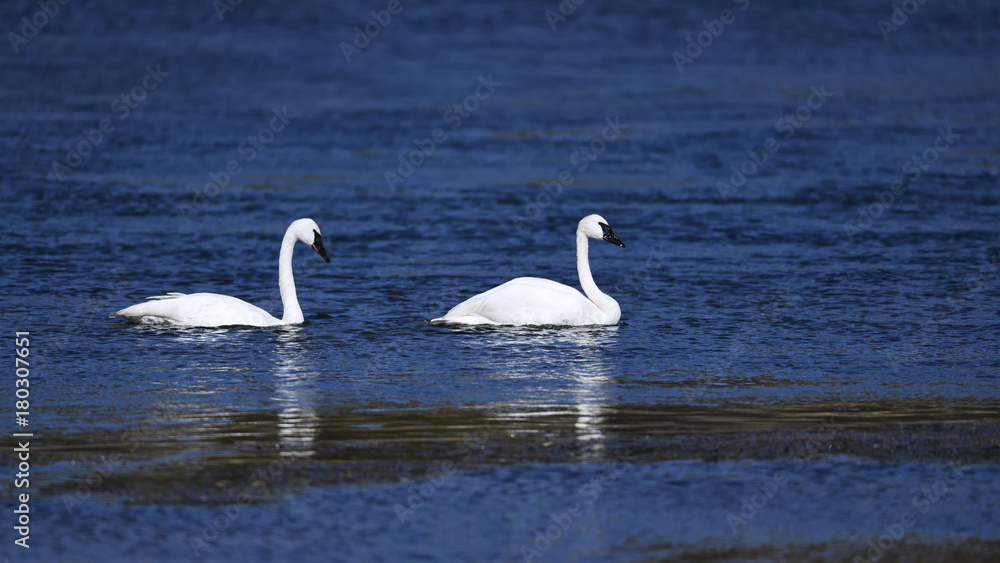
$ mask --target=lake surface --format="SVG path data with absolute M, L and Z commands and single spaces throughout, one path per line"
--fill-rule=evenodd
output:
M 51 17 L 33 2 L 4 2 L 0 18 L 10 46 L 0 50 L 0 198 L 4 211 L 2 316 L 13 358 L 15 331 L 30 332 L 28 426 L 15 425 L 16 365 L 3 378 L 5 445 L 30 438 L 30 487 L 17 487 L 18 458 L 2 455 L 0 553 L 11 561 L 659 561 L 996 560 L 1000 551 L 1000 7 L 988 2 L 905 4 L 896 15 L 888 2 L 687 2 L 664 5 L 591 2 L 414 3 L 216 2 L 61 4 Z M 590 212 L 605 216 L 627 248 L 592 241 L 589 257 L 596 281 L 623 309 L 618 327 L 458 329 L 428 323 L 468 297 L 518 276 L 539 276 L 576 286 L 574 229 Z M 300 244 L 293 265 L 305 324 L 281 329 L 173 329 L 131 325 L 108 314 L 165 291 L 225 293 L 281 314 L 276 261 L 283 230 L 298 217 L 312 217 L 322 229 L 330 265 Z M 30 550 L 17 546 L 15 494 L 30 493 Z

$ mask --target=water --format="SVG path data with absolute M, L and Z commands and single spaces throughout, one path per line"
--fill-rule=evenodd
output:
M 30 431 L 31 551 L 15 546 L 13 505 L 7 500 L 0 553 L 14 560 L 549 560 L 834 560 L 929 557 L 941 561 L 987 560 L 997 555 L 1000 247 L 998 9 L 989 3 L 925 3 L 884 40 L 877 21 L 891 20 L 892 6 L 876 3 L 692 3 L 667 7 L 589 1 L 551 27 L 544 14 L 554 3 L 407 3 L 348 63 L 342 50 L 387 2 L 331 7 L 317 3 L 240 4 L 220 20 L 210 3 L 64 5 L 23 45 L 3 51 L 0 116 L 4 327 L 30 333 L 30 426 L 14 425 L 14 373 L 6 376 L 7 432 Z M 618 327 L 559 329 L 448 329 L 426 322 L 462 300 L 516 276 L 533 275 L 576 285 L 573 229 L 589 212 L 603 215 L 628 247 L 591 244 L 594 278 L 624 311 Z M 280 237 L 290 221 L 306 215 L 322 227 L 331 265 L 300 245 L 293 263 L 305 325 L 279 329 L 182 330 L 131 326 L 108 313 L 165 291 L 226 293 L 281 315 L 275 268 Z M 733 19 L 688 63 L 676 56 L 727 9 Z M 14 1 L 0 10 L 4 30 L 17 33 L 39 5 Z M 0 491 L 12 500 L 16 458 L 4 456 Z

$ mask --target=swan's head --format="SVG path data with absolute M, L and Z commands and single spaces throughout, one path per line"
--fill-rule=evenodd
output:
M 320 229 L 312 219 L 304 218 L 293 222 L 288 230 L 293 233 L 298 240 L 310 246 L 314 250 L 329 264 L 330 260 L 323 244 Z
M 624 248 L 625 245 L 615 234 L 604 218 L 596 214 L 592 214 L 582 219 L 578 226 L 578 232 L 584 233 L 587 237 L 595 239 L 600 239 Z

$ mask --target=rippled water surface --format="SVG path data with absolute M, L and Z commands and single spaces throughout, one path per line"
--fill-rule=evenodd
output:
M 15 425 L 15 366 L 2 379 L 4 435 L 30 431 L 30 488 L 15 485 L 18 458 L 3 455 L 1 553 L 12 560 L 660 561 L 995 560 L 1000 552 L 1000 191 L 1000 12 L 992 2 L 926 3 L 904 19 L 888 3 L 692 2 L 658 5 L 588 1 L 570 10 L 556 2 L 242 3 L 219 16 L 211 2 L 67 4 L 42 19 L 37 2 L 5 2 L 0 19 L 11 46 L 0 51 L 0 193 L 4 212 L 2 316 L 12 357 L 15 331 L 30 331 L 30 411 L 26 428 Z M 604 215 L 627 248 L 592 241 L 589 257 L 596 281 L 623 309 L 618 327 L 458 329 L 428 323 L 460 301 L 517 276 L 539 276 L 575 286 L 575 223 L 590 212 Z M 298 217 L 312 217 L 322 228 L 330 265 L 299 244 L 293 266 L 305 324 L 277 329 L 183 329 L 134 326 L 108 313 L 166 291 L 226 293 L 280 315 L 276 260 L 283 230 Z M 30 551 L 15 545 L 14 495 L 30 492 Z M 354 28 L 379 31 L 366 43 Z

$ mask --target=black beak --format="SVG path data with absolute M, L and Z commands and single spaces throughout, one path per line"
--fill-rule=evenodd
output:
M 330 260 L 322 242 L 322 238 L 320 234 L 314 230 L 314 234 L 315 236 L 313 244 L 311 245 L 314 250 L 329 264 Z
M 610 243 L 615 244 L 623 248 L 626 246 L 615 234 L 611 228 L 606 224 L 602 222 L 598 222 L 603 231 L 603 240 L 604 240 Z

